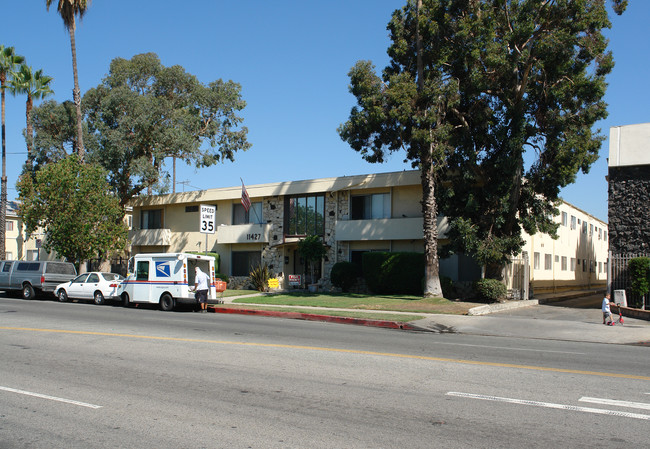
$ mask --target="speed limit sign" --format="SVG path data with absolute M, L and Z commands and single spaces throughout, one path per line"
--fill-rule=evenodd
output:
M 215 234 L 215 218 L 216 210 L 215 206 L 209 205 L 200 205 L 200 232 L 207 234 Z

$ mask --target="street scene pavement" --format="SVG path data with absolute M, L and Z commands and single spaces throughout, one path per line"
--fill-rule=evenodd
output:
M 590 291 L 559 294 L 538 295 L 539 299 L 528 301 L 514 301 L 487 307 L 493 309 L 484 314 L 476 315 L 417 314 L 425 317 L 405 324 L 394 324 L 398 328 L 432 332 L 554 340 L 618 344 L 629 344 L 650 345 L 650 321 L 627 317 L 623 317 L 624 325 L 607 326 L 602 324 L 601 302 L 604 294 Z M 378 321 L 319 316 L 319 308 L 300 307 L 313 310 L 313 315 L 303 319 L 320 319 L 352 324 L 388 326 L 384 322 Z M 273 312 L 258 312 L 247 310 L 241 313 L 253 314 L 262 313 L 268 316 L 297 317 L 302 314 L 277 311 Z M 237 297 L 225 297 L 224 302 L 231 305 Z M 212 308 L 214 312 L 225 313 L 224 309 Z M 487 306 L 477 306 L 478 310 Z M 346 310 L 344 309 L 326 309 L 330 310 Z

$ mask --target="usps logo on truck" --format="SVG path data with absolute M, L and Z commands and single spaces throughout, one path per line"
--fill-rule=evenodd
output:
M 164 261 L 162 262 L 155 262 L 156 272 L 156 277 L 171 277 L 171 263 L 168 261 Z

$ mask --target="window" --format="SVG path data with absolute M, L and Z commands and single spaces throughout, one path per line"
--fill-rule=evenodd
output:
M 27 252 L 26 259 L 32 261 L 37 261 L 39 257 L 39 250 L 37 249 L 35 250 L 27 250 Z
M 571 216 L 570 229 L 574 230 L 577 229 L 576 221 L 576 217 L 572 215 Z
M 592 236 L 594 231 L 594 226 L 595 225 L 591 224 L 589 226 L 589 236 Z
M 14 221 L 12 220 L 7 220 L 6 223 L 6 231 L 13 231 L 14 229 Z
M 261 263 L 261 251 L 241 251 L 241 252 L 232 252 L 232 276 L 249 276 L 252 270 Z
M 87 281 L 89 283 L 97 283 L 99 282 L 99 278 L 98 274 L 94 273 L 93 273 L 89 275 Z
M 9 260 L 13 259 L 14 257 L 13 258 L 13 253 L 9 251 L 6 251 L 5 254 L 5 258 Z
M 545 254 L 545 270 L 551 270 L 552 268 L 552 255 L 550 254 Z
M 582 231 L 585 235 L 587 232 L 587 222 L 583 221 L 582 224 Z
M 538 252 L 534 252 L 534 269 L 536 270 L 540 269 L 540 253 Z
M 369 219 L 390 218 L 391 214 L 390 203 L 390 196 L 389 192 L 384 194 L 376 194 L 360 196 L 351 196 L 351 220 Z
M 603 240 L 606 241 L 607 241 L 607 231 L 604 231 L 603 234 Z
M 567 226 L 567 214 L 566 212 L 562 212 L 561 215 L 561 222 L 562 226 Z
M 598 240 L 602 240 L 602 228 L 599 228 L 598 231 Z
M 162 209 L 154 209 L 152 210 L 141 210 L 141 229 L 162 229 Z
M 233 211 L 233 217 L 232 221 L 233 225 L 239 225 L 243 224 L 256 223 L 260 224 L 263 223 L 262 216 L 262 202 L 255 202 L 251 204 L 248 213 L 244 207 L 241 203 L 234 204 Z
M 560 260 L 560 256 L 556 255 L 555 258 L 555 263 L 558 263 Z
M 9 272 L 10 272 L 12 264 L 12 262 L 7 262 L 3 265 L 2 272 L 8 273 Z
M 313 196 L 285 197 L 285 223 L 286 235 L 296 236 L 311 235 L 318 235 L 322 236 L 324 233 L 325 222 L 324 218 L 325 208 L 325 199 L 324 195 L 311 195 Z
M 577 270 L 576 265 L 576 258 L 571 258 L 570 261 L 570 271 L 574 272 L 575 271 Z
M 148 280 L 149 276 L 149 261 L 138 261 L 136 267 L 136 280 Z
M 193 205 L 189 206 L 185 206 L 185 212 L 188 213 L 198 212 L 199 210 L 199 206 L 197 205 Z
M 586 272 L 586 269 L 587 261 L 588 260 L 584 259 L 582 261 L 582 271 L 585 272 Z
M 567 258 L 566 256 L 562 256 L 561 261 L 561 270 L 563 271 L 567 271 Z
M 598 272 L 601 273 L 603 272 L 602 267 L 602 262 L 598 262 Z
M 79 276 L 72 281 L 74 283 L 83 283 L 85 282 L 87 277 L 88 277 L 88 274 L 83 274 Z

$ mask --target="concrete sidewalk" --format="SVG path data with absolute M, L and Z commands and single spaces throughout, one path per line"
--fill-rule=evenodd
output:
M 478 306 L 470 311 L 470 315 L 449 315 L 362 310 L 369 313 L 420 315 L 422 319 L 405 323 L 391 321 L 328 316 L 319 314 L 324 310 L 359 312 L 359 309 L 337 309 L 302 306 L 285 306 L 307 310 L 308 313 L 254 310 L 244 308 L 238 309 L 231 302 L 238 297 L 224 298 L 224 302 L 230 306 L 210 308 L 217 313 L 237 313 L 323 321 L 410 330 L 415 330 L 439 333 L 449 333 L 539 339 L 618 344 L 637 344 L 650 346 L 650 321 L 624 317 L 624 325 L 606 326 L 602 324 L 602 315 L 599 309 L 567 309 L 567 314 L 557 307 L 564 301 L 585 296 L 595 296 L 596 301 L 603 293 L 594 289 L 578 292 L 568 292 L 546 295 L 539 295 L 538 299 L 523 301 L 510 301 L 506 303 Z M 547 317 L 545 312 L 549 307 L 553 308 L 552 318 Z M 519 316 L 507 315 L 513 312 Z M 261 296 L 256 293 L 248 296 Z M 273 306 L 280 309 L 284 306 Z

